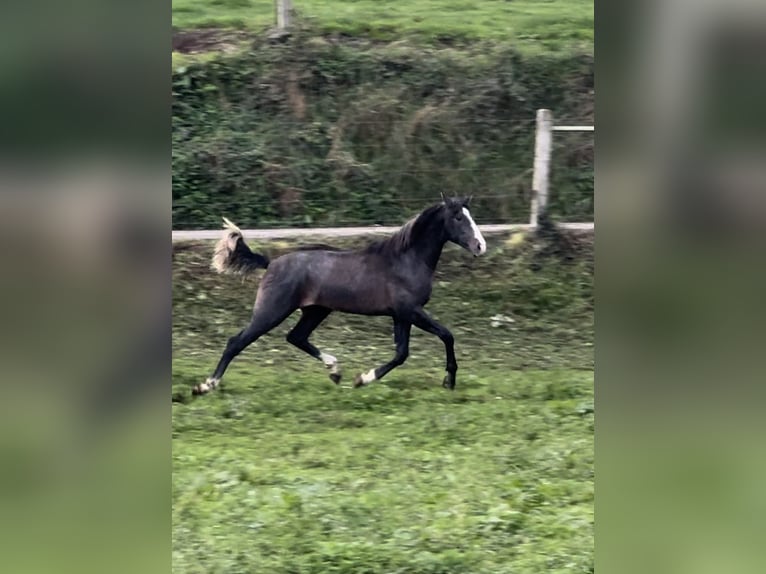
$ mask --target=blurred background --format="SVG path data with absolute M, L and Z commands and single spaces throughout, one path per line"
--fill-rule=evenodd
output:
M 764 235 L 766 188 L 766 140 L 763 42 L 766 37 L 766 11 L 762 2 L 669 0 L 661 3 L 597 3 L 598 45 L 598 263 L 597 408 L 600 414 L 597 441 L 597 571 L 646 572 L 759 572 L 766 561 L 758 533 L 765 526 L 758 510 L 766 501 L 760 484 L 766 479 L 763 448 L 764 364 L 760 349 L 764 324 Z

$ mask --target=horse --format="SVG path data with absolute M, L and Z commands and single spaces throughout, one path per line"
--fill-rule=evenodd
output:
M 486 242 L 469 211 L 470 198 L 446 198 L 442 195 L 442 201 L 425 209 L 405 224 L 394 234 L 360 249 L 343 250 L 321 245 L 295 250 L 270 261 L 267 256 L 253 252 L 246 244 L 241 229 L 224 217 L 224 234 L 215 247 L 211 267 L 219 273 L 244 276 L 266 268 L 258 289 L 250 324 L 229 340 L 212 375 L 192 389 L 194 395 L 204 394 L 218 387 L 230 362 L 248 346 L 280 324 L 298 308 L 302 317 L 286 337 L 288 342 L 324 364 L 332 381 L 337 385 L 341 380 L 341 371 L 336 357 L 321 351 L 308 340 L 311 333 L 334 311 L 371 316 L 390 316 L 393 320 L 395 355 L 389 362 L 354 377 L 354 387 L 360 387 L 381 379 L 408 359 L 410 334 L 412 325 L 438 337 L 444 344 L 446 355 L 446 373 L 442 386 L 454 391 L 458 366 L 455 357 L 453 335 L 447 328 L 429 316 L 423 308 L 430 299 L 434 274 L 444 246 L 449 241 L 461 246 L 476 257 L 487 251 Z

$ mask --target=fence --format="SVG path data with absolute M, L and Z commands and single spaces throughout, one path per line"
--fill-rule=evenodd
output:
M 546 210 L 548 203 L 553 134 L 554 131 L 582 132 L 594 132 L 594 126 L 554 126 L 553 117 L 551 110 L 540 108 L 537 112 L 534 166 L 532 189 L 532 199 L 530 211 L 530 225 L 537 226 L 540 214 Z
M 292 0 L 275 0 L 276 8 L 276 14 L 277 28 L 280 30 L 284 30 L 290 27 L 292 7 Z
M 442 178 L 444 174 L 466 176 L 468 182 L 474 180 L 495 185 L 478 187 L 476 196 L 479 202 L 475 211 L 476 220 L 483 228 L 496 230 L 537 226 L 539 217 L 549 206 L 552 166 L 558 178 L 554 185 L 559 194 L 553 196 L 559 205 L 569 205 L 573 198 L 568 179 L 572 168 L 560 163 L 572 156 L 571 146 L 559 152 L 554 166 L 553 132 L 593 132 L 595 127 L 582 125 L 554 126 L 552 111 L 545 109 L 537 110 L 536 118 L 514 120 L 515 129 L 531 132 L 532 125 L 536 124 L 533 165 L 526 169 L 519 170 L 519 164 L 501 162 L 503 166 L 485 166 L 468 168 L 439 166 L 415 171 L 403 166 L 393 171 L 400 176 L 407 172 L 421 184 Z M 359 225 L 378 224 L 377 231 L 384 232 L 395 229 L 402 220 L 398 215 L 379 222 L 367 221 L 358 217 L 333 221 L 318 221 L 302 231 L 289 219 L 276 220 L 276 224 L 238 216 L 228 209 L 209 209 L 216 219 L 213 227 L 217 227 L 219 214 L 224 213 L 247 226 L 261 228 L 250 232 L 252 236 L 274 237 L 283 236 L 289 231 L 291 235 L 310 234 L 320 227 L 337 235 L 352 235 L 370 231 Z M 529 206 L 529 224 L 505 220 L 497 211 L 489 212 L 482 208 L 489 204 L 497 206 L 498 202 L 507 201 L 514 197 L 517 207 Z M 174 240 L 203 239 L 217 237 L 218 231 L 203 231 L 198 229 L 209 225 L 197 225 L 186 231 L 178 230 L 173 232 Z M 283 202 L 297 207 L 316 202 L 327 206 L 328 198 L 323 195 L 316 196 L 306 188 L 301 196 Z M 580 212 L 586 217 L 564 218 L 564 225 L 573 229 L 592 229 L 591 212 Z M 406 204 L 405 212 L 414 211 L 430 198 L 407 197 L 396 200 Z M 270 202 L 251 202 L 261 210 L 266 209 Z M 532 137 L 528 141 L 528 161 L 532 159 Z M 294 170 L 301 165 L 298 157 L 290 164 Z M 375 150 L 368 150 L 375 155 L 381 153 L 377 145 Z M 517 185 L 525 189 L 523 194 L 518 193 Z M 589 195 L 592 206 L 592 194 L 580 194 L 585 198 Z M 561 209 L 556 209 L 556 215 L 562 216 Z M 593 150 L 590 140 L 585 146 Z M 526 183 L 532 175 L 532 186 Z M 271 229 L 287 226 L 287 230 Z M 586 173 L 583 181 L 588 182 Z

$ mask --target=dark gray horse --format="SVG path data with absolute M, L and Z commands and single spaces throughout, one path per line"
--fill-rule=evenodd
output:
M 357 250 L 336 250 L 326 247 L 305 248 L 284 255 L 271 262 L 265 256 L 253 253 L 245 243 L 241 231 L 224 217 L 226 233 L 216 246 L 212 265 L 217 272 L 244 275 L 259 269 L 268 268 L 258 288 L 251 324 L 230 339 L 214 372 L 205 382 L 194 387 L 193 394 L 203 394 L 217 387 L 229 363 L 249 345 L 284 321 L 295 309 L 302 309 L 301 319 L 287 335 L 287 341 L 324 363 L 334 383 L 339 383 L 341 375 L 336 358 L 321 351 L 309 342 L 309 336 L 332 311 L 366 315 L 385 315 L 393 317 L 396 354 L 392 360 L 355 378 L 355 387 L 380 379 L 407 359 L 411 325 L 440 337 L 446 348 L 446 376 L 442 386 L 451 389 L 455 388 L 457 365 L 454 350 L 454 339 L 449 330 L 430 317 L 423 308 L 430 298 L 434 273 L 445 243 L 450 240 L 478 256 L 486 252 L 486 242 L 468 210 L 470 198 L 462 199 L 447 199 L 424 210 L 392 236 Z

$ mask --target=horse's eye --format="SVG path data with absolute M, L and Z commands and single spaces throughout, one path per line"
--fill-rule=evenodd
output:
M 454 217 L 456 221 L 460 221 L 463 219 L 463 215 L 461 212 L 457 212 Z

